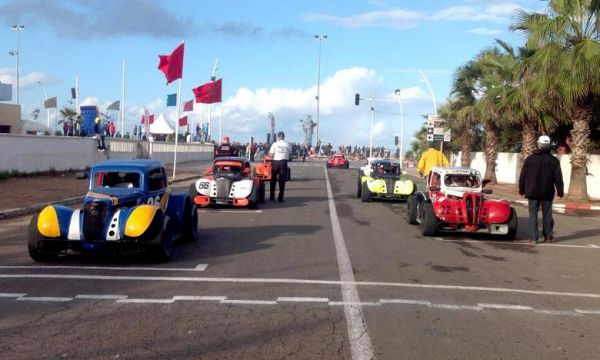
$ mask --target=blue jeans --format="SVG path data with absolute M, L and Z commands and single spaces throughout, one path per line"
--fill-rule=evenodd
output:
M 536 241 L 538 240 L 538 211 L 541 206 L 542 214 L 543 234 L 545 239 L 550 238 L 553 234 L 554 221 L 552 215 L 552 206 L 553 200 L 546 200 L 528 199 L 529 217 L 529 239 Z

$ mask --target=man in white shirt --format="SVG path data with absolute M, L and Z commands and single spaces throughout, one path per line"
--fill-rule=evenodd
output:
M 269 153 L 273 160 L 272 170 L 270 184 L 270 200 L 273 201 L 275 197 L 275 191 L 276 183 L 279 182 L 279 188 L 278 201 L 283 202 L 285 183 L 287 177 L 288 167 L 287 163 L 290 153 L 290 146 L 284 139 L 285 137 L 284 132 L 280 131 L 277 136 L 279 140 L 272 144 L 270 148 Z

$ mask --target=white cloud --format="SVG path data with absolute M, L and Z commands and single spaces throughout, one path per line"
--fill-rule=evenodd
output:
M 503 33 L 503 31 L 495 29 L 483 28 L 476 28 L 469 30 L 469 33 L 486 36 L 492 36 L 497 35 Z
M 398 10 L 379 11 L 369 12 L 345 17 L 313 13 L 304 14 L 304 18 L 309 21 L 320 21 L 327 22 L 346 27 L 384 27 L 398 29 L 407 29 L 416 27 L 419 21 L 422 17 L 421 13 L 416 12 L 397 9 Z
M 38 71 L 33 72 L 24 74 L 20 74 L 19 82 L 19 86 L 21 90 L 30 88 L 34 86 L 41 86 L 37 83 L 40 81 L 47 83 L 51 80 L 50 76 L 44 72 Z M 16 84 L 16 73 L 15 68 L 0 68 L 0 82 L 5 83 Z

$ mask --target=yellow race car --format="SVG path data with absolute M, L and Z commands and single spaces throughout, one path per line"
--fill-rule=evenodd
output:
M 373 199 L 397 201 L 405 201 L 415 192 L 417 188 L 413 181 L 405 177 L 402 173 L 400 163 L 389 160 L 381 159 L 373 159 L 368 162 L 366 166 L 360 168 L 357 183 L 357 195 L 362 201 L 366 202 Z

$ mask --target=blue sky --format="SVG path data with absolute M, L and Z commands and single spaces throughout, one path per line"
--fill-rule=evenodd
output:
M 268 130 L 267 112 L 275 114 L 277 130 L 285 130 L 289 140 L 301 142 L 303 138 L 299 120 L 310 114 L 316 120 L 316 96 L 318 43 L 313 34 L 326 34 L 329 39 L 322 41 L 320 138 L 327 144 L 368 144 L 370 124 L 369 103 L 354 106 L 354 92 L 366 97 L 394 99 L 394 89 L 402 88 L 405 128 L 405 149 L 422 121 L 422 115 L 433 112 L 431 96 L 418 71 L 423 69 L 432 84 L 438 106 L 448 97 L 454 70 L 500 38 L 515 45 L 522 44 L 522 35 L 507 31 L 516 8 L 542 12 L 547 2 L 536 0 L 387 1 L 383 0 L 341 1 L 253 1 L 231 0 L 212 1 L 92 0 L 2 0 L 0 4 L 0 82 L 11 83 L 15 77 L 15 58 L 7 53 L 16 47 L 16 33 L 10 30 L 10 24 L 23 24 L 27 27 L 21 34 L 20 65 L 22 116 L 27 119 L 35 108 L 43 109 L 44 90 L 37 82 L 41 80 L 46 83 L 49 96 L 59 96 L 59 107 L 67 101 L 78 76 L 81 101 L 96 102 L 103 112 L 111 102 L 120 98 L 122 59 L 127 60 L 125 131 L 138 122 L 144 105 L 157 115 L 162 112 L 170 119 L 175 119 L 173 108 L 166 108 L 166 94 L 177 92 L 176 82 L 166 87 L 164 77 L 156 68 L 159 54 L 169 54 L 182 40 L 186 43 L 182 100 L 192 99 L 191 88 L 208 81 L 215 58 L 219 60 L 218 76 L 223 78 L 223 134 L 244 142 L 251 136 L 263 140 Z M 400 130 L 399 104 L 378 102 L 375 107 L 375 144 L 390 147 Z M 213 109 L 213 135 L 218 135 L 219 105 Z M 42 110 L 41 121 L 45 122 L 45 114 Z

